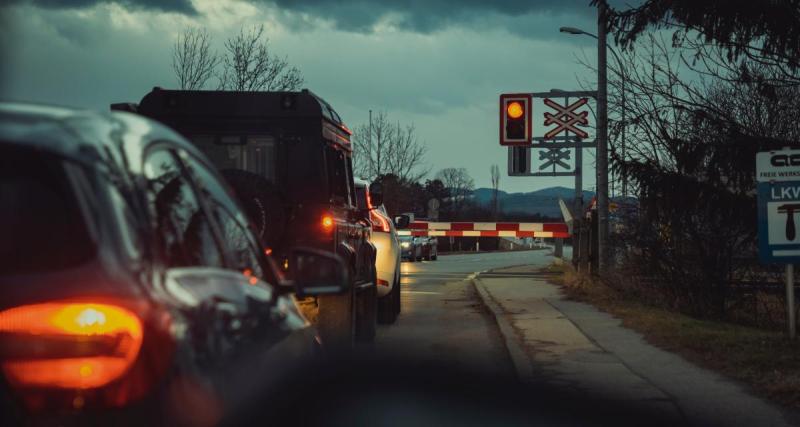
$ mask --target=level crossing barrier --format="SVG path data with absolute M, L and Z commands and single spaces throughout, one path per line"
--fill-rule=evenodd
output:
M 401 236 L 430 237 L 513 237 L 522 238 L 526 237 L 541 238 L 566 238 L 570 237 L 567 223 L 531 223 L 495 222 L 444 222 L 416 221 L 409 224 L 408 228 L 396 231 Z

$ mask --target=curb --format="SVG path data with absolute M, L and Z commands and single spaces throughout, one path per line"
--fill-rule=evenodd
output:
M 511 323 L 501 308 L 489 293 L 482 281 L 477 276 L 472 278 L 472 282 L 478 293 L 485 307 L 489 309 L 493 315 L 503 337 L 504 342 L 515 369 L 518 378 L 523 382 L 532 382 L 534 378 L 533 366 L 526 352 L 518 341 L 515 331 Z

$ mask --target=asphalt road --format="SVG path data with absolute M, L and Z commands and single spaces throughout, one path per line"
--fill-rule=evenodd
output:
M 437 261 L 402 262 L 402 312 L 395 325 L 379 326 L 374 349 L 381 356 L 397 357 L 429 364 L 440 364 L 473 372 L 480 372 L 491 375 L 514 376 L 514 369 L 493 316 L 486 310 L 469 279 L 473 273 L 501 267 L 545 262 L 545 257 L 549 250 L 503 252 L 451 255 L 440 255 Z

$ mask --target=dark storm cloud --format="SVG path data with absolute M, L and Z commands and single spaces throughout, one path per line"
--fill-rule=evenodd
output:
M 130 10 L 150 10 L 168 12 L 175 12 L 194 16 L 197 12 L 192 4 L 191 0 L 11 0 L 10 4 L 27 4 L 46 9 L 83 9 L 92 7 L 98 4 L 107 4 L 111 3 L 118 4 Z
M 405 30 L 423 33 L 428 33 L 450 26 L 468 25 L 498 16 L 505 17 L 514 17 L 531 13 L 564 13 L 593 15 L 595 10 L 589 7 L 590 0 L 501 0 L 497 1 L 485 0 L 389 0 L 379 1 L 357 0 L 263 0 L 264 3 L 276 5 L 286 11 L 306 14 L 333 22 L 338 29 L 356 32 L 368 32 L 383 19 L 390 19 L 391 23 Z M 525 33 L 525 29 L 520 28 L 515 31 Z

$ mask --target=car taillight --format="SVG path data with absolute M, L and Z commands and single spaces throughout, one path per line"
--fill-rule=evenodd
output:
M 390 226 L 388 220 L 373 210 L 370 210 L 370 218 L 372 225 L 373 231 L 384 232 L 391 232 Z
M 115 305 L 86 302 L 66 302 L 26 305 L 0 311 L 0 365 L 8 381 L 17 388 L 89 389 L 101 387 L 119 378 L 129 370 L 135 362 L 143 342 L 143 329 L 141 319 L 129 310 Z

